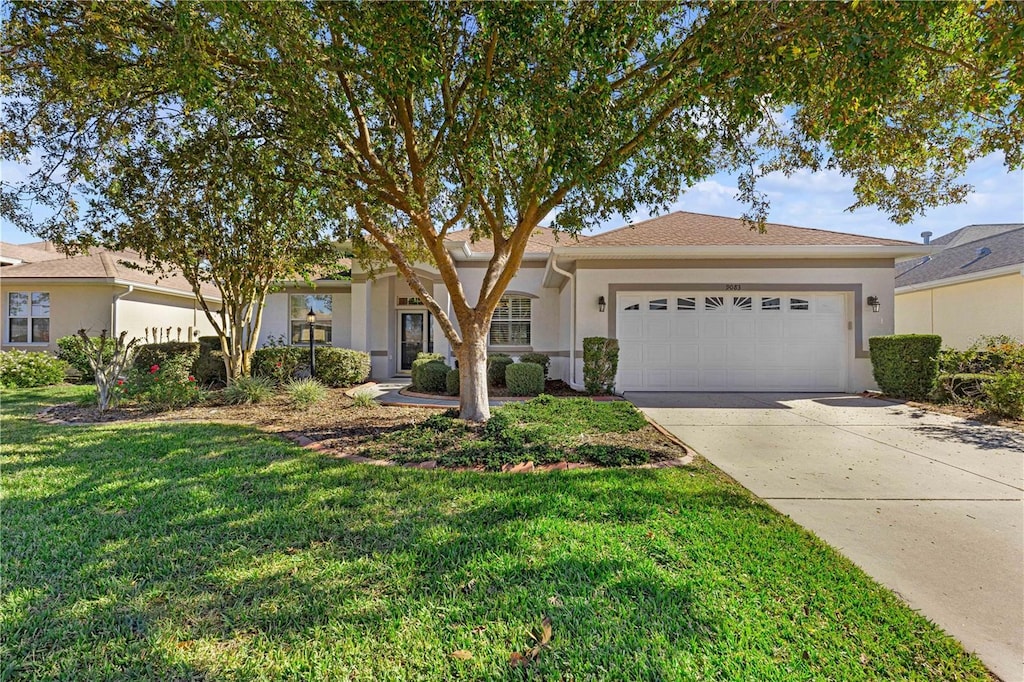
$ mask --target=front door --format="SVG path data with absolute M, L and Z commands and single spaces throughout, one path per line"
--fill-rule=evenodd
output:
M 427 313 L 423 311 L 399 312 L 400 336 L 399 340 L 400 372 L 410 372 L 418 353 L 428 351 Z

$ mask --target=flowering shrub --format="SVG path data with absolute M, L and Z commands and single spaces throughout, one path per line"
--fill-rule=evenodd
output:
M 180 356 L 176 358 L 169 358 L 164 366 L 152 364 L 146 372 L 135 370 L 132 374 L 125 393 L 140 404 L 159 410 L 166 410 L 188 406 L 202 401 L 205 396 L 204 392 L 193 375 L 189 373 L 192 358 Z M 122 390 L 126 387 L 118 386 Z
M 27 352 L 19 350 L 0 352 L 0 384 L 4 387 L 36 387 L 57 384 L 63 382 L 67 367 L 66 363 L 50 354 L 43 352 Z

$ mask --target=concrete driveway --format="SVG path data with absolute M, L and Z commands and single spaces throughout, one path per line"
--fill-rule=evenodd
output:
M 628 393 L 626 397 L 695 450 L 781 512 L 823 539 L 975 652 L 1004 681 L 1024 679 L 1024 434 L 874 399 L 840 394 L 714 393 Z

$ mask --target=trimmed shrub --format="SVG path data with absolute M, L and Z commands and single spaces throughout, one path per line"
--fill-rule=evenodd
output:
M 251 361 L 251 371 L 253 376 L 267 379 L 276 385 L 282 385 L 296 376 L 302 361 L 306 359 L 305 366 L 308 366 L 308 348 L 303 354 L 303 349 L 297 347 L 283 346 L 272 346 L 258 349 L 254 352 Z
M 370 375 L 370 357 L 368 353 L 349 349 L 329 347 L 317 347 L 315 351 L 316 365 L 316 379 L 328 387 L 344 387 L 362 383 Z M 309 349 L 290 346 L 275 346 L 262 348 L 254 352 L 252 360 L 252 376 L 266 378 L 276 385 L 282 385 L 302 374 L 307 374 L 309 362 Z
M 460 394 L 460 374 L 458 368 L 454 368 L 449 370 L 446 376 L 446 393 L 449 395 L 455 396 Z
M 362 383 L 369 377 L 371 369 L 371 361 L 369 353 L 344 348 L 328 347 L 317 347 L 315 351 L 316 367 L 316 379 L 329 387 L 347 387 Z M 308 349 L 302 353 L 302 358 L 308 360 Z
M 591 394 L 609 394 L 613 392 L 618 363 L 619 345 L 617 340 L 603 337 L 587 337 L 583 339 L 584 361 L 584 383 L 586 391 Z
M 538 363 L 528 362 L 521 362 L 506 366 L 506 384 L 510 394 L 514 396 L 539 396 L 543 391 L 545 386 L 544 379 L 544 367 Z
M 198 338 L 200 350 L 199 356 L 193 368 L 193 373 L 198 383 L 205 386 L 217 385 L 221 386 L 227 384 L 227 374 L 224 359 L 224 354 L 221 350 L 220 340 L 218 336 L 202 336 Z
M 313 405 L 322 401 L 327 397 L 327 390 L 325 386 L 315 379 L 309 378 L 290 381 L 286 386 L 286 391 L 294 407 L 298 409 L 308 409 Z
M 233 383 L 226 387 L 222 393 L 225 402 L 232 404 L 258 404 L 270 398 L 274 393 L 275 386 L 271 380 L 265 377 L 239 377 Z
M 514 363 L 512 358 L 503 354 L 495 354 L 487 357 L 487 374 L 488 384 L 495 387 L 505 387 L 506 368 Z
M 431 370 L 435 376 L 440 372 L 443 367 L 446 374 L 449 368 L 442 360 L 432 354 L 420 354 L 425 357 L 419 357 L 413 362 L 411 370 L 411 384 L 413 389 L 417 391 L 430 392 L 426 383 L 426 379 L 424 373 L 426 367 L 431 366 L 436 369 Z M 443 378 L 440 391 L 444 390 Z
M 938 357 L 941 344 L 941 336 L 935 335 L 903 334 L 905 335 L 878 336 L 869 338 L 869 345 L 874 378 L 882 392 L 890 396 L 905 399 L 925 399 L 936 384 L 938 369 Z
M 447 390 L 447 376 L 450 370 L 448 366 L 442 362 L 435 360 L 431 360 L 420 366 L 419 376 L 420 384 L 418 389 L 428 393 L 444 394 Z
M 31 388 L 58 384 L 64 381 L 68 365 L 62 360 L 46 352 L 27 352 L 19 350 L 0 351 L 0 385 L 9 388 Z
M 1024 371 L 1010 370 L 997 375 L 990 381 L 984 384 L 983 389 L 987 399 L 985 405 L 993 413 L 997 415 L 1017 419 L 1024 417 Z
M 534 363 L 542 366 L 545 379 L 548 375 L 550 363 L 550 358 L 548 355 L 540 353 L 525 353 L 519 357 L 519 362 L 524 363 Z
M 77 335 L 70 335 L 57 339 L 56 343 L 58 347 L 57 357 L 66 362 L 74 373 L 80 376 L 81 380 L 88 383 L 95 379 L 94 372 L 89 362 L 88 355 L 84 340 Z M 115 350 L 114 343 L 103 346 L 103 361 L 108 362 L 113 358 Z
M 189 375 L 194 376 L 193 369 L 200 352 L 199 343 L 172 341 L 163 343 L 145 344 L 137 347 L 132 363 L 133 370 L 141 374 L 151 373 L 152 367 L 156 366 L 158 370 L 173 368 L 175 379 L 185 381 Z

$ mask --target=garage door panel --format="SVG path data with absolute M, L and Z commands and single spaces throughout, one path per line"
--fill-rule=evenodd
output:
M 768 292 L 738 296 L 734 293 L 690 293 L 683 291 L 624 296 L 617 301 L 620 348 L 619 388 L 623 390 L 764 390 L 843 390 L 847 379 L 848 330 L 846 320 L 847 298 L 845 294 Z

